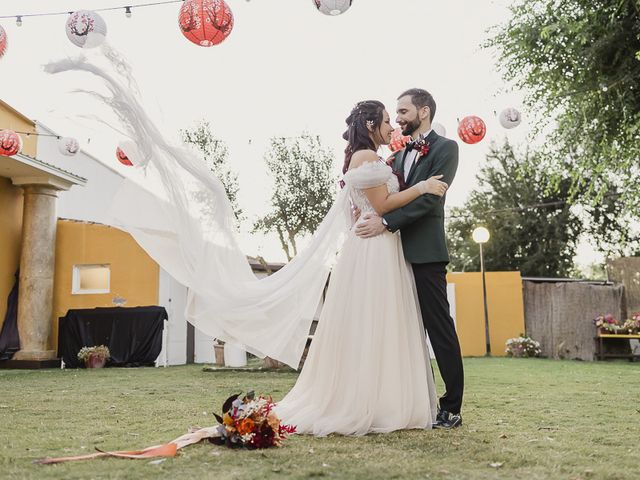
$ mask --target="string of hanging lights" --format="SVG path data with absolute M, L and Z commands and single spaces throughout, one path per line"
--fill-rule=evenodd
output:
M 66 22 L 66 34 L 71 43 L 81 48 L 95 48 L 105 41 L 107 33 L 107 24 L 98 12 L 123 11 L 128 19 L 135 9 L 181 3 L 178 15 L 178 25 L 184 37 L 194 44 L 203 47 L 210 47 L 219 44 L 229 36 L 234 26 L 234 18 L 231 9 L 224 0 L 162 0 L 153 2 L 136 3 L 90 10 L 64 11 L 8 15 L 1 15 L 0 19 L 15 18 L 18 26 L 22 25 L 24 18 L 33 17 L 69 15 Z M 459 139 L 468 144 L 476 144 L 484 139 L 487 128 L 485 123 L 479 116 L 469 115 L 458 121 L 457 132 Z M 344 13 L 352 6 L 353 0 L 310 0 L 319 13 L 329 16 L 336 16 Z M 501 112 L 498 118 L 503 128 L 510 129 L 519 125 L 522 119 L 520 112 L 514 108 L 507 108 Z M 390 146 L 393 151 L 403 148 L 409 138 L 396 131 Z M 6 32 L 0 24 L 0 59 L 6 52 L 8 44 Z M 58 137 L 58 141 L 70 147 L 64 149 L 72 151 L 78 149 L 76 140 L 69 137 Z M 121 163 L 132 166 L 121 147 L 116 156 Z M 446 135 L 446 129 L 440 124 L 434 122 L 433 129 L 440 135 Z

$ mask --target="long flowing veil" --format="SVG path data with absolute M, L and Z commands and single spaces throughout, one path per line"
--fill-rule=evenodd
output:
M 107 87 L 108 95 L 92 91 L 84 91 L 110 107 L 118 118 L 131 143 L 126 155 L 155 182 L 145 188 L 128 178 L 123 181 L 111 208 L 112 224 L 130 233 L 141 246 L 163 269 L 188 288 L 186 319 L 200 330 L 216 338 L 242 346 L 260 357 L 269 356 L 297 368 L 332 265 L 350 226 L 349 207 L 347 189 L 340 191 L 331 209 L 315 233 L 308 247 L 283 268 L 271 276 L 257 280 L 237 242 L 232 208 L 221 183 L 209 170 L 203 161 L 185 147 L 169 144 L 141 106 L 130 70 L 125 61 L 110 47 L 104 46 L 103 51 L 111 66 L 105 69 L 83 56 L 50 63 L 44 67 L 48 73 L 79 71 L 99 77 Z

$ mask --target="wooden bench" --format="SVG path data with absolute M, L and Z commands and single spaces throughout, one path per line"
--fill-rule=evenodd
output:
M 640 358 L 640 354 L 634 354 L 632 349 L 630 354 L 614 353 L 604 353 L 604 346 L 605 340 L 614 339 L 621 339 L 628 340 L 635 339 L 640 340 L 640 334 L 610 334 L 598 333 L 595 338 L 596 342 L 596 359 L 601 360 L 608 358 L 628 358 L 632 361 L 637 358 Z

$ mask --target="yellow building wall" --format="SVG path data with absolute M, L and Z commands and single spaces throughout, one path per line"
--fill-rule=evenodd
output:
M 129 234 L 110 226 L 65 220 L 58 220 L 57 227 L 55 276 L 54 287 L 52 330 L 50 341 L 50 348 L 57 349 L 58 328 L 58 318 L 64 316 L 69 309 L 104 307 L 112 307 L 115 296 L 126 299 L 125 307 L 158 305 L 159 267 L 134 240 Z M 72 294 L 73 265 L 88 265 L 105 264 L 110 265 L 110 292 L 105 294 Z
M 525 332 L 524 317 L 524 309 L 521 277 L 519 272 L 486 272 L 487 300 L 491 350 L 492 356 L 505 356 L 505 341 Z M 486 350 L 482 280 L 481 272 L 466 272 L 447 274 L 447 282 L 455 284 L 456 314 L 457 329 L 463 356 L 484 356 Z
M 0 177 L 0 330 L 6 314 L 7 298 L 15 282 L 15 273 L 20 261 L 22 230 L 22 216 L 23 206 L 22 189 L 13 186 L 9 178 Z
M 34 122 L 25 117 L 17 111 L 7 104 L 0 100 L 0 130 L 7 129 L 13 130 L 19 132 L 35 133 L 36 130 Z M 37 136 L 33 135 L 28 136 L 21 133 L 21 136 L 23 143 L 22 153 L 35 158 L 37 153 Z

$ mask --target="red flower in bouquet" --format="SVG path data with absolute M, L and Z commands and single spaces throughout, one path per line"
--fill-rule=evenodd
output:
M 286 437 L 296 431 L 295 426 L 284 425 L 273 410 L 274 404 L 272 398 L 260 396 L 256 398 L 253 392 L 249 392 L 241 399 L 239 394 L 228 398 L 223 405 L 223 416 L 215 415 L 220 424 L 218 427 L 219 437 L 210 439 L 213 443 L 226 445 L 231 448 L 237 447 L 256 448 L 266 448 L 274 446 L 279 446 Z

